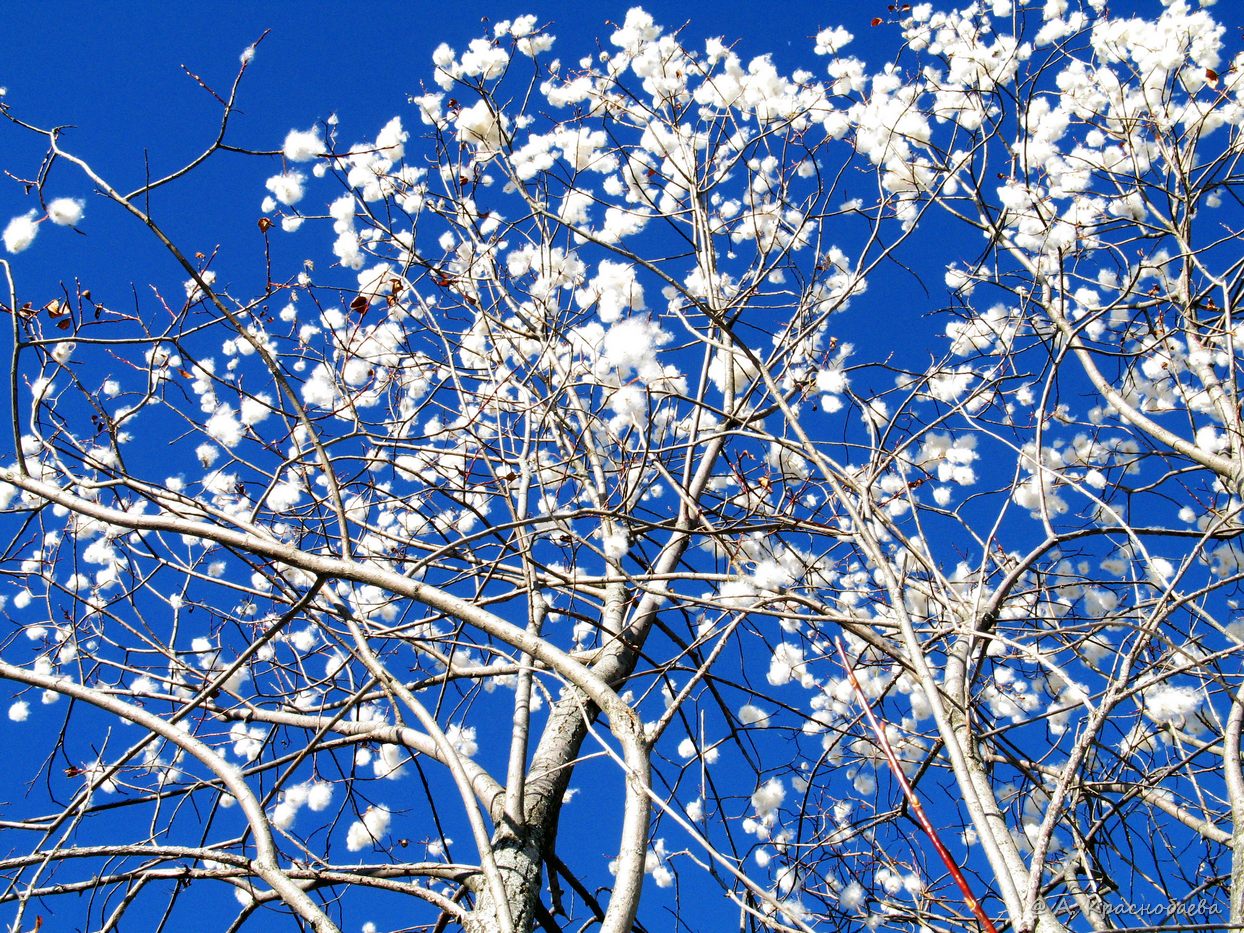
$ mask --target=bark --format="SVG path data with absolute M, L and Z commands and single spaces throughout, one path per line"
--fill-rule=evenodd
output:
M 540 898 L 545 847 L 555 838 L 563 800 L 573 773 L 573 768 L 590 725 L 599 716 L 599 709 L 579 688 L 568 688 L 565 695 L 555 704 L 533 756 L 524 787 L 524 822 L 516 827 L 507 823 L 502 800 L 498 799 L 493 815 L 499 827 L 493 839 L 494 857 L 504 885 L 515 933 L 530 933 L 534 924 L 536 906 Z M 476 892 L 476 904 L 464 929 L 465 933 L 500 933 L 496 901 L 487 885 L 482 884 Z
M 1229 922 L 1233 928 L 1244 923 L 1244 770 L 1241 766 L 1241 733 L 1244 729 L 1244 687 L 1237 693 L 1229 715 L 1224 737 L 1224 769 L 1232 816 L 1231 848 L 1230 901 Z
M 494 858 L 503 882 L 514 933 L 531 933 L 536 903 L 539 897 L 542 862 L 541 844 L 536 840 L 544 834 L 524 832 L 515 835 L 507 830 L 501 838 L 494 839 Z M 476 893 L 476 905 L 462 929 L 467 933 L 500 933 L 502 927 L 498 919 L 498 907 L 490 887 L 484 883 Z

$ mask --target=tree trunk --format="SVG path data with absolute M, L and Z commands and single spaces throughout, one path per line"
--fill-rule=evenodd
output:
M 529 834 L 523 833 L 523 839 L 507 831 L 504 837 L 494 840 L 494 857 L 505 888 L 514 933 L 530 933 L 533 926 L 535 905 L 539 896 L 542 859 L 539 845 L 532 841 Z M 481 879 L 476 895 L 476 905 L 463 928 L 466 933 L 503 933 L 504 928 L 498 916 L 498 909 L 491 888 Z

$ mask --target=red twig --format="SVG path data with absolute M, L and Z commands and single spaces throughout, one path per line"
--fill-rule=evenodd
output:
M 928 837 L 963 895 L 966 903 L 986 933 L 997 933 L 996 927 L 984 912 L 982 906 L 971 890 L 967 880 L 929 820 L 881 726 L 871 708 L 849 660 L 841 638 L 835 638 L 835 644 L 851 685 L 861 704 L 864 714 L 911 809 L 918 824 Z

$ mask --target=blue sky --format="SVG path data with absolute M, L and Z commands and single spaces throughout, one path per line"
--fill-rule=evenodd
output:
M 220 106 L 185 73 L 183 66 L 222 95 L 236 75 L 241 51 L 270 29 L 244 79 L 228 141 L 245 148 L 276 151 L 290 128 L 305 128 L 336 113 L 348 138 L 366 138 L 396 114 L 417 126 L 406 97 L 432 85 L 431 53 L 441 41 L 460 49 L 468 40 L 492 31 L 489 22 L 531 11 L 550 23 L 558 41 L 550 54 L 576 60 L 602 43 L 634 3 L 536 2 L 401 3 L 387 0 L 359 6 L 323 3 L 114 4 L 66 3 L 0 6 L 0 30 L 16 48 L 39 49 L 49 46 L 49 9 L 56 10 L 56 50 L 49 67 L 0 69 L 0 83 L 15 114 L 40 126 L 69 125 L 63 143 L 126 191 L 181 165 L 201 152 L 218 128 Z M 683 37 L 691 46 L 718 35 L 735 42 L 743 60 L 769 53 L 781 69 L 818 68 L 811 38 L 825 26 L 843 25 L 856 36 L 849 51 L 877 66 L 895 54 L 899 27 L 871 21 L 888 15 L 883 2 L 789 3 L 767 13 L 750 0 L 724 0 L 712 3 L 649 3 L 645 8 L 666 28 L 686 23 Z M 34 293 L 53 293 L 72 275 L 96 289 L 113 285 L 121 296 L 155 281 L 169 287 L 185 278 L 159 246 L 116 207 L 88 197 L 84 237 L 59 237 L 54 253 L 45 242 L 21 257 L 22 286 Z M 219 153 L 199 169 L 191 183 L 171 186 L 156 194 L 155 211 L 178 241 L 206 253 L 223 244 L 235 271 L 259 272 L 254 226 L 264 182 L 280 162 Z M 0 150 L 6 154 L 5 168 L 34 174 L 44 151 L 40 140 L 0 124 Z M 0 220 L 22 213 L 31 206 L 19 184 L 0 178 Z M 83 196 L 88 185 L 64 166 L 48 195 Z M 919 316 L 925 309 L 895 300 L 886 313 Z M 133 261 L 117 264 L 113 250 L 99 250 L 91 238 L 103 238 Z M 885 301 L 893 276 L 872 283 L 873 294 Z M 864 345 L 889 336 L 867 329 L 858 336 Z M 910 285 L 910 273 L 895 273 Z
M 369 138 L 394 114 L 402 114 L 414 137 L 419 130 L 405 97 L 430 81 L 432 49 L 443 40 L 456 47 L 490 29 L 480 21 L 533 12 L 550 21 L 559 40 L 552 53 L 576 58 L 590 48 L 589 38 L 608 34 L 607 20 L 621 20 L 627 4 L 544 2 L 521 4 L 469 2 L 448 4 L 384 2 L 361 5 L 315 3 L 186 5 L 57 3 L 0 7 L 0 34 L 28 57 L 0 66 L 0 85 L 8 88 L 6 101 L 21 118 L 44 125 L 73 124 L 64 142 L 124 189 L 178 166 L 201 150 L 215 133 L 220 106 L 181 70 L 183 65 L 221 93 L 237 71 L 240 52 L 270 28 L 245 80 L 229 142 L 258 150 L 278 150 L 287 132 L 339 114 L 346 138 Z M 147 298 L 148 283 L 179 296 L 185 275 L 137 224 L 97 198 L 89 198 L 81 236 L 50 229 L 14 264 L 24 296 L 47 296 L 75 276 L 112 304 L 126 300 L 132 283 Z M 707 36 L 739 37 L 743 59 L 770 52 L 781 68 L 816 67 L 810 39 L 820 28 L 841 23 L 857 36 L 850 51 L 879 64 L 893 52 L 898 29 L 870 21 L 887 15 L 885 3 L 793 3 L 766 8 L 743 0 L 699 4 L 655 3 L 647 7 L 666 26 L 690 20 L 685 37 L 692 46 Z M 220 153 L 189 182 L 156 192 L 157 213 L 184 248 L 209 253 L 219 246 L 227 253 L 227 275 L 253 294 L 263 265 L 256 225 L 264 179 L 280 168 L 278 158 L 252 158 Z M 913 287 L 912 273 L 886 269 L 871 282 L 868 300 L 844 317 L 843 334 L 865 346 L 868 359 L 879 358 L 874 350 L 940 333 L 933 325 L 919 336 L 910 325 L 951 300 L 941 280 L 944 263 L 980 243 L 949 236 L 928 244 L 914 271 L 928 287 Z M 0 124 L 2 167 L 28 177 L 39 169 L 40 141 Z M 564 831 L 588 852 L 613 846 L 617 828 L 571 810 Z M 16 182 L 0 178 L 0 224 L 32 206 Z M 62 166 L 47 189 L 49 196 L 86 196 L 90 185 Z M 607 763 L 582 767 L 580 783 L 616 776 Z M 653 898 L 647 914 L 651 929 L 661 929 L 661 899 Z M 1241 17 L 1223 4 L 1215 12 L 1223 18 Z M 322 253 L 324 237 L 303 232 Z M 278 249 L 303 249 L 296 236 Z M 500 762 L 500 749 L 486 749 L 483 756 Z M 52 723 L 64 707 L 43 714 Z M 2 720 L 0 736 L 14 728 Z
M 62 3 L 0 6 L 0 30 L 10 47 L 28 49 L 40 66 L 0 67 L 0 86 L 7 87 L 6 101 L 20 117 L 38 125 L 73 124 L 63 137 L 65 147 L 86 158 L 110 181 L 127 190 L 141 184 L 147 171 L 157 177 L 198 154 L 217 131 L 220 106 L 183 71 L 184 66 L 221 94 L 236 75 L 241 51 L 270 29 L 247 74 L 228 141 L 253 149 L 278 150 L 287 132 L 338 114 L 348 138 L 367 138 L 397 113 L 418 133 L 406 96 L 431 83 L 431 52 L 443 40 L 456 47 L 492 29 L 483 22 L 533 12 L 550 21 L 559 40 L 552 53 L 576 58 L 591 51 L 593 37 L 609 35 L 608 20 L 620 22 L 631 4 L 544 1 L 532 3 L 456 2 L 133 4 Z M 90 185 L 66 165 L 54 175 L 47 194 L 88 198 L 80 236 L 49 228 L 14 264 L 23 298 L 51 295 L 77 278 L 111 306 L 128 304 L 133 286 L 143 308 L 151 308 L 150 284 L 179 299 L 185 274 L 139 225 L 114 206 L 89 195 Z M 246 290 L 260 281 L 260 241 L 255 226 L 265 178 L 280 169 L 278 158 L 249 158 L 219 152 L 187 182 L 155 193 L 154 211 L 185 249 L 210 252 L 220 245 L 228 277 Z M 867 25 L 878 5 L 791 3 L 766 11 L 750 0 L 724 0 L 708 4 L 654 3 L 646 6 L 664 26 L 689 22 L 685 36 L 693 45 L 712 35 L 739 40 L 743 60 L 770 52 L 782 68 L 814 65 L 811 37 L 823 26 L 842 23 L 857 34 L 856 54 L 883 54 L 897 30 Z M 585 820 L 583 810 L 570 811 L 562 826 L 563 850 L 605 859 L 616 842 L 618 815 L 598 813 Z M 40 140 L 0 123 L 3 168 L 33 176 L 44 152 Z M 65 707 L 33 707 L 32 722 L 17 727 L 0 716 L 0 735 L 21 742 L 21 728 L 58 729 Z M 33 206 L 18 183 L 0 178 L 0 225 Z M 608 762 L 587 762 L 579 768 L 576 785 L 613 787 L 617 774 Z M 734 921 L 736 908 L 718 898 L 685 910 L 695 929 L 721 910 L 721 923 Z M 651 930 L 671 923 L 672 899 L 654 890 L 643 909 Z M 132 817 L 125 807 L 92 829 L 101 841 Z M 177 453 L 161 451 L 154 471 L 181 469 Z M 495 745 L 480 752 L 484 763 L 503 768 L 503 748 Z M 428 772 L 435 793 L 452 794 L 439 768 Z M 325 246 L 321 232 L 304 231 L 291 250 L 313 237 L 316 250 Z M 447 815 L 448 832 L 463 844 L 469 835 Z M 113 749 L 77 746 L 77 758 Z M 48 804 L 37 796 L 28 805 L 41 812 Z M 203 892 L 205 909 L 215 909 L 208 889 Z M 395 926 L 403 914 L 400 901 L 391 916 Z M 411 832 L 417 841 L 427 836 L 424 826 Z
M 335 111 L 362 125 L 399 111 L 405 96 L 429 78 L 430 55 L 440 41 L 457 44 L 482 33 L 481 18 L 500 19 L 531 12 L 551 21 L 561 40 L 552 52 L 577 57 L 586 51 L 582 39 L 606 34 L 605 21 L 620 21 L 631 4 L 588 2 L 495 3 L 471 0 L 453 3 L 370 2 L 364 5 L 311 3 L 118 4 L 60 3 L 3 6 L 0 23 L 10 47 L 28 50 L 29 60 L 2 73 L 11 103 L 31 118 L 77 124 L 79 145 L 90 154 L 112 153 L 121 164 L 140 162 L 144 145 L 171 162 L 213 124 L 215 105 L 180 72 L 183 63 L 216 87 L 227 86 L 236 68 L 238 53 L 270 28 L 245 93 L 243 138 L 276 144 L 286 128 Z M 788 3 L 769 11 L 747 0 L 723 0 L 711 3 L 650 3 L 645 6 L 666 27 L 688 22 L 687 37 L 743 37 L 743 57 L 770 52 L 782 64 L 807 61 L 813 35 L 826 25 L 842 24 L 856 34 L 855 52 L 884 49 L 896 34 L 890 26 L 868 27 L 872 17 L 886 14 L 883 3 Z
M 457 46 L 489 30 L 482 21 L 533 12 L 554 22 L 559 44 L 553 49 L 576 58 L 590 50 L 584 38 L 607 34 L 606 20 L 622 20 L 629 4 L 546 2 L 525 5 L 474 1 L 459 3 L 217 3 L 213 4 L 95 3 L 5 4 L 0 8 L 0 29 L 11 47 L 29 50 L 28 64 L 0 69 L 0 85 L 8 88 L 7 102 L 23 118 L 45 126 L 72 124 L 64 141 L 118 185 L 138 186 L 148 166 L 155 177 L 195 156 L 216 132 L 220 106 L 184 73 L 183 65 L 221 94 L 235 77 L 241 51 L 270 29 L 246 77 L 230 139 L 239 146 L 278 150 L 286 132 L 338 113 L 349 133 L 370 134 L 396 114 L 410 115 L 406 97 L 431 81 L 431 53 L 442 40 Z M 239 226 L 250 228 L 248 211 L 257 216 L 263 181 L 276 163 L 220 155 L 204 168 L 194 185 L 166 190 L 163 215 L 176 233 L 193 239 L 197 249 L 237 240 Z M 756 36 L 757 6 L 740 0 L 727 0 L 697 8 L 675 3 L 650 5 L 661 23 L 691 22 L 690 35 L 743 37 L 747 53 L 804 58 L 827 7 L 802 3 L 783 5 L 781 16 L 763 20 L 765 36 Z M 28 254 L 21 268 L 25 285 L 54 288 L 70 267 L 85 278 L 117 270 L 96 250 L 62 240 L 58 261 L 47 265 Z M 120 213 L 110 207 L 94 212 L 88 203 L 87 236 L 103 236 L 160 265 L 169 263 L 148 237 L 128 223 L 110 224 Z M 0 125 L 0 143 L 8 170 L 36 171 L 43 151 L 38 140 Z M 0 181 L 0 218 L 22 213 L 29 207 L 20 185 Z M 840 19 L 862 21 L 870 4 L 843 4 Z M 86 187 L 63 171 L 67 194 L 80 195 Z M 868 29 L 858 29 L 861 41 L 873 38 Z M 152 271 L 135 264 L 137 279 Z

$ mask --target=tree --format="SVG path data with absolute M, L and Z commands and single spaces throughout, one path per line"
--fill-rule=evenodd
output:
M 229 931 L 285 915 L 308 927 L 500 931 L 661 928 L 671 910 L 679 928 L 1063 930 L 1244 921 L 1243 625 L 1239 613 L 1244 466 L 1239 326 L 1244 61 L 1209 13 L 1172 0 L 1146 20 L 1103 8 L 995 3 L 953 11 L 898 4 L 881 24 L 902 31 L 894 62 L 878 68 L 846 53 L 851 34 L 834 26 L 816 36 L 817 70 L 790 73 L 717 41 L 692 49 L 636 8 L 576 65 L 554 61 L 550 28 L 531 15 L 500 23 L 465 49 L 438 48 L 428 85 L 368 143 L 351 144 L 337 119 L 286 135 L 279 150 L 241 142 L 229 128 L 253 47 L 222 103 L 218 135 L 196 160 L 127 191 L 75 153 L 72 135 L 2 107 L 8 122 L 47 144 L 42 166 L 12 167 L 35 204 L 2 232 L 9 254 L 31 250 L 43 224 L 86 224 L 73 184 L 150 230 L 186 284 L 173 299 L 159 268 L 133 303 L 73 280 L 57 295 L 25 290 L 22 258 L 6 259 L 13 435 L 3 494 L 8 620 L 0 668 L 33 753 L 6 790 L 4 890 L 16 931 L 49 912 L 89 929 L 155 928 L 211 909 Z M 160 198 L 226 151 L 273 164 L 261 218 L 237 254 L 263 252 L 262 278 L 241 276 L 248 263 L 174 240 Z M 881 335 L 899 303 L 926 311 L 927 330 Z

